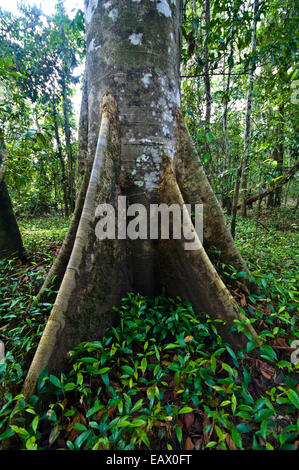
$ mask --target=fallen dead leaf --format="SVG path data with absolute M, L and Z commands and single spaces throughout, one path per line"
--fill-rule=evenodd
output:
M 193 450 L 195 446 L 194 445 L 191 438 L 189 436 L 186 438 L 185 445 L 185 450 Z
M 7 324 L 5 325 L 0 328 L 0 331 L 2 331 L 6 329 L 9 325 L 10 324 Z
M 208 417 L 206 412 L 204 412 L 203 423 L 203 429 L 204 443 L 207 444 L 210 440 L 210 438 L 214 428 L 214 420 L 213 420 L 211 428 L 209 432 L 208 433 L 204 430 L 210 425 L 210 421 Z
M 249 295 L 249 291 L 246 285 L 240 281 L 237 281 L 237 285 L 247 294 Z
M 193 439 L 194 445 L 194 449 L 197 450 L 201 450 L 202 444 L 202 439 Z
M 289 348 L 289 346 L 286 341 L 285 338 L 280 337 L 276 337 L 274 340 L 274 346 L 284 347 L 285 348 Z
M 193 341 L 193 337 L 191 336 L 186 336 L 184 339 L 185 343 L 187 343 L 191 341 L 192 339 Z
M 112 407 L 107 410 L 107 409 L 100 410 L 97 414 L 98 419 L 100 420 L 104 414 L 105 413 L 107 412 L 108 416 L 108 418 L 110 418 L 112 414 L 116 411 L 117 407 L 115 406 Z
M 258 438 L 260 445 L 265 447 L 266 444 L 265 443 L 264 439 L 260 436 L 258 436 Z
M 257 368 L 259 371 L 263 376 L 265 378 L 268 380 L 274 380 L 276 376 L 276 370 L 271 366 L 265 362 L 261 361 L 262 360 L 257 360 L 256 363 Z
M 186 413 L 183 415 L 183 419 L 186 429 L 189 430 L 192 426 L 194 422 L 194 415 L 191 411 L 190 413 Z
M 226 442 L 230 450 L 238 450 L 231 436 L 228 434 L 226 438 Z
M 247 301 L 245 295 L 243 294 L 240 301 L 241 307 L 246 307 L 247 305 Z
M 265 309 L 265 313 L 270 315 L 272 313 L 271 309 L 269 305 L 267 305 Z

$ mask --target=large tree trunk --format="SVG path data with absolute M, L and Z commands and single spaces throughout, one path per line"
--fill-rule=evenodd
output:
M 67 351 L 79 342 L 99 338 L 118 317 L 112 307 L 120 303 L 122 297 L 130 291 L 152 296 L 166 286 L 168 295 L 181 297 L 192 302 L 196 311 L 205 311 L 215 319 L 223 319 L 227 324 L 221 327 L 221 334 L 235 347 L 245 346 L 245 336 L 230 332 L 235 320 L 241 320 L 237 305 L 214 268 L 205 249 L 210 246 L 218 247 L 222 261 L 241 270 L 248 270 L 227 228 L 221 208 L 200 165 L 180 110 L 179 66 L 182 5 L 181 0 L 133 2 L 129 0 L 116 1 L 90 0 L 85 2 L 87 33 L 86 92 L 81 122 L 85 130 L 80 133 L 81 147 L 86 149 L 85 176 L 92 168 L 81 215 L 71 253 L 56 300 L 24 385 L 23 392 L 27 399 L 32 393 L 40 374 L 47 364 L 50 371 L 57 371 L 65 366 Z M 128 204 L 141 203 L 147 208 L 154 203 L 179 204 L 184 212 L 187 229 L 194 234 L 195 251 L 185 251 L 183 240 L 151 240 L 147 239 L 99 240 L 94 232 L 98 221 L 96 207 L 102 202 L 116 206 L 119 195 L 126 195 Z M 202 203 L 204 207 L 204 248 L 195 231 L 190 215 L 186 212 L 185 203 Z M 247 324 L 247 330 L 257 339 L 251 326 Z M 88 146 L 84 146 L 84 135 L 88 136 Z

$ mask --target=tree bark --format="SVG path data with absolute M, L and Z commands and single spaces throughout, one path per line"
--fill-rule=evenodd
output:
M 259 0 L 254 0 L 254 16 L 252 24 L 252 34 L 251 57 L 251 61 L 248 82 L 248 88 L 246 112 L 245 123 L 244 150 L 237 173 L 236 178 L 235 189 L 233 199 L 231 230 L 232 236 L 235 237 L 235 230 L 237 213 L 237 209 L 240 186 L 241 185 L 243 191 L 241 204 L 242 210 L 242 215 L 246 217 L 246 204 L 247 178 L 247 166 L 250 147 L 251 114 L 252 109 L 253 93 L 254 79 L 255 63 L 256 39 L 257 17 L 259 6 Z
M 235 322 L 243 319 L 234 300 L 211 263 L 205 248 L 211 246 L 218 247 L 223 261 L 240 269 L 248 271 L 226 225 L 222 210 L 199 163 L 198 155 L 192 143 L 180 109 L 179 70 L 182 0 L 133 2 L 129 0 L 117 1 L 85 1 L 87 33 L 86 92 L 88 99 L 88 125 L 87 170 L 92 161 L 92 169 L 81 215 L 72 250 L 55 303 L 23 387 L 25 399 L 33 393 L 38 377 L 46 366 L 53 372 L 65 367 L 67 351 L 83 340 L 91 341 L 102 336 L 110 325 L 118 319 L 113 309 L 129 291 L 133 291 L 152 296 L 165 287 L 168 295 L 180 295 L 183 299 L 191 301 L 196 311 L 205 311 L 215 319 L 221 319 L 226 323 L 219 327 L 223 336 L 235 349 L 246 345 L 245 335 L 230 331 Z M 98 204 L 107 203 L 116 207 L 119 195 L 126 195 L 128 204 L 141 203 L 147 208 L 154 203 L 179 204 L 184 212 L 188 231 L 193 233 L 196 250 L 185 252 L 183 240 L 119 239 L 98 240 L 95 231 L 99 217 L 96 210 Z M 204 203 L 204 247 L 200 241 L 184 204 Z M 245 329 L 258 343 L 258 338 L 251 325 L 247 322 Z

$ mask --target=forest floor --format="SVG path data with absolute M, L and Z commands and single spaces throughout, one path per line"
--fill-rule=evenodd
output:
M 55 377 L 45 370 L 39 381 L 37 393 L 27 403 L 18 395 L 51 308 L 52 297 L 49 291 L 49 301 L 38 305 L 31 303 L 63 241 L 69 221 L 60 217 L 20 218 L 19 223 L 29 260 L 24 266 L 15 260 L 0 260 L 0 339 L 5 344 L 6 356 L 0 363 L 0 442 L 16 434 L 20 449 L 183 449 L 188 450 L 215 449 L 294 450 L 299 448 L 299 411 L 298 358 L 293 342 L 299 338 L 298 323 L 298 223 L 292 208 L 252 210 L 246 219 L 238 218 L 236 242 L 251 270 L 254 280 L 260 287 L 259 294 L 250 293 L 242 282 L 243 273 L 218 263 L 216 251 L 209 254 L 233 295 L 264 341 L 264 345 L 257 349 L 249 337 L 246 350 L 235 352 L 218 336 L 217 327 L 205 313 L 195 314 L 190 304 L 162 295 L 154 299 L 129 294 L 119 309 L 121 320 L 119 326 L 111 329 L 103 339 L 79 345 L 70 354 L 70 372 Z M 17 410 L 25 410 L 26 419 L 7 427 L 8 419 L 14 414 L 17 401 Z M 236 324 L 237 330 L 244 327 Z

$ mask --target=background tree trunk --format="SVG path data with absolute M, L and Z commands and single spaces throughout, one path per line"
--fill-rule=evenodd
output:
M 247 189 L 248 182 L 247 179 L 248 171 L 247 167 L 249 158 L 250 147 L 251 119 L 253 98 L 254 80 L 254 74 L 256 66 L 256 60 L 255 53 L 256 55 L 257 37 L 257 28 L 259 4 L 259 0 L 254 0 L 253 15 L 254 13 L 252 28 L 252 35 L 251 58 L 250 70 L 248 84 L 248 90 L 247 103 L 245 125 L 244 148 L 244 158 L 242 166 L 241 181 L 242 195 L 242 199 L 241 208 L 243 217 L 246 217 L 247 213 L 247 205 L 246 203 L 248 187 Z
M 279 176 L 282 177 L 283 168 L 284 160 L 284 145 L 283 141 L 284 137 L 283 133 L 284 123 L 284 105 L 280 104 L 278 112 L 278 118 L 279 120 L 277 126 L 277 141 L 273 153 L 273 158 L 277 163 L 276 170 Z M 281 195 L 282 187 L 280 186 L 275 189 L 275 191 L 270 194 L 268 200 L 268 206 L 281 206 Z
M 56 104 L 55 97 L 53 94 L 52 103 L 52 111 L 54 126 L 55 135 L 57 147 L 57 153 L 59 160 L 61 168 L 62 175 L 61 179 L 63 194 L 63 198 L 64 204 L 63 209 L 65 217 L 68 217 L 69 213 L 68 192 L 68 184 L 65 165 L 63 154 L 59 132 L 59 128 L 56 109 Z
M 233 37 L 232 40 L 230 54 L 228 60 L 228 69 L 227 78 L 225 81 L 225 74 L 223 81 L 224 103 L 223 116 L 223 131 L 224 137 L 225 157 L 224 170 L 226 171 L 231 169 L 231 155 L 229 138 L 228 131 L 228 109 L 230 97 L 231 75 L 233 63 Z M 227 214 L 230 215 L 231 213 L 231 199 L 230 192 L 231 180 L 231 176 L 225 174 L 223 178 L 223 207 L 227 209 Z M 225 57 L 224 59 L 224 71 L 225 69 Z
M 232 210 L 231 232 L 233 237 L 235 236 L 235 231 L 237 212 L 240 184 L 243 192 L 241 206 L 243 216 L 246 216 L 246 203 L 247 195 L 246 197 L 247 187 L 247 168 L 250 145 L 251 115 L 253 96 L 254 77 L 255 65 L 256 37 L 256 31 L 258 18 L 257 17 L 259 6 L 259 0 L 254 0 L 254 15 L 252 25 L 251 61 L 248 82 L 248 90 L 246 110 L 244 144 L 244 151 L 240 163 L 240 165 L 237 171 L 235 187 Z
M 60 33 L 63 46 L 61 85 L 63 120 L 64 120 L 63 124 L 67 157 L 67 166 L 68 192 L 70 208 L 73 212 L 75 205 L 74 169 L 74 158 L 71 139 L 71 127 L 69 117 L 69 108 L 70 104 L 68 96 L 68 86 L 71 77 L 70 72 L 70 61 L 67 42 L 64 29 L 65 13 L 64 4 L 62 0 L 59 0 L 58 5 L 58 9 L 61 18 Z
M 211 130 L 211 121 L 212 105 L 211 88 L 211 84 L 209 66 L 209 54 L 208 41 L 209 35 L 210 13 L 210 0 L 205 0 L 204 5 L 205 30 L 205 34 L 204 57 L 205 61 L 204 70 L 205 99 L 206 99 L 205 116 L 205 133 L 207 137 Z M 208 168 L 209 178 L 213 177 L 212 176 L 212 169 L 213 165 L 211 151 L 208 139 L 206 136 L 205 146 L 206 153 L 210 156 L 208 163 Z

